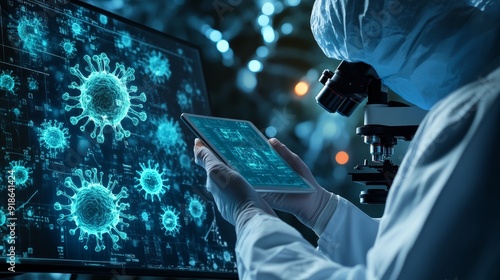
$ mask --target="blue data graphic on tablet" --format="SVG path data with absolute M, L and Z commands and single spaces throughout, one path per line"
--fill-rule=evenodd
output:
M 296 173 L 270 145 L 267 140 L 255 127 L 251 122 L 247 121 L 228 119 L 187 114 L 183 114 L 183 119 L 190 127 L 203 141 L 207 145 L 227 164 L 242 175 L 255 189 L 262 191 L 293 192 L 310 192 L 315 190 L 301 176 Z

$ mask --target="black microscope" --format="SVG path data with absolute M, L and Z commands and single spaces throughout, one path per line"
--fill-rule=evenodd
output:
M 366 158 L 363 164 L 356 165 L 353 172 L 349 173 L 354 181 L 369 187 L 375 187 L 360 192 L 360 202 L 364 204 L 384 204 L 393 180 L 398 170 L 398 166 L 393 164 L 391 160 L 397 140 L 411 141 L 421 121 L 428 111 L 402 103 L 388 100 L 388 88 L 383 83 L 375 71 L 370 65 L 360 62 L 352 62 L 342 61 L 334 72 L 328 70 L 324 70 L 319 80 L 324 86 L 316 97 L 317 103 L 327 111 L 331 113 L 337 113 L 348 118 L 362 101 L 367 98 L 364 115 L 364 125 L 356 128 L 356 134 L 363 137 L 365 143 L 370 145 L 370 152 L 373 163 L 369 164 Z

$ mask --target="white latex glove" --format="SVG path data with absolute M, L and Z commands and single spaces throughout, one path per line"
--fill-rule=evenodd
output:
M 272 146 L 288 163 L 296 171 L 310 183 L 316 190 L 316 192 L 304 194 L 276 193 L 266 193 L 262 196 L 272 208 L 293 214 L 296 217 L 305 225 L 313 229 L 318 236 L 322 233 L 327 223 L 333 214 L 336 208 L 338 200 L 337 196 L 321 187 L 316 181 L 307 165 L 294 153 L 289 150 L 285 145 L 275 138 L 271 138 L 269 142 Z
M 195 139 L 194 146 L 195 162 L 207 171 L 207 182 L 206 186 L 208 191 L 213 195 L 217 207 L 223 218 L 240 229 L 251 217 L 257 214 L 265 213 L 276 216 L 275 212 L 240 174 L 230 168 L 216 157 L 211 150 L 206 147 L 201 140 Z

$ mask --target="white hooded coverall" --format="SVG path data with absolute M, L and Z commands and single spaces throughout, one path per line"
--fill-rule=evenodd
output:
M 421 124 L 402 163 L 389 193 L 384 214 L 380 220 L 373 220 L 343 198 L 339 198 L 337 208 L 319 239 L 317 248 L 313 248 L 296 230 L 277 218 L 264 213 L 254 216 L 243 227 L 236 226 L 238 239 L 236 248 L 239 276 L 243 279 L 500 279 L 500 1 L 475 1 L 451 0 L 419 1 L 317 0 L 314 6 L 311 23 L 314 36 L 326 55 L 339 60 L 362 61 L 373 66 L 385 84 L 412 103 L 430 111 Z

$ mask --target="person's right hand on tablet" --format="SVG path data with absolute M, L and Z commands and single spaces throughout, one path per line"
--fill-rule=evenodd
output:
M 289 165 L 311 184 L 317 192 L 300 194 L 290 193 L 263 193 L 262 196 L 272 208 L 293 214 L 296 217 L 304 224 L 314 230 L 318 237 L 322 233 L 327 223 L 333 214 L 337 205 L 338 200 L 338 196 L 326 190 L 318 184 L 307 166 L 296 154 L 292 152 L 283 144 L 278 140 L 273 138 L 268 141 L 274 149 L 287 161 Z

